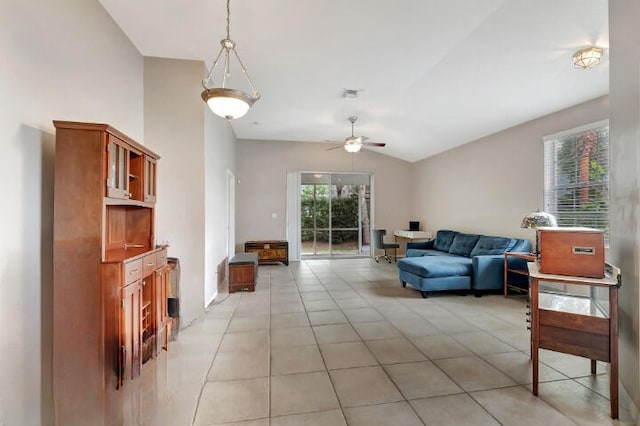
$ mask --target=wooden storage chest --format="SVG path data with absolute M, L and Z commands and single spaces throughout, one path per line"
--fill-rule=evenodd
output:
M 229 293 L 234 293 L 235 291 L 245 289 L 254 292 L 257 279 L 258 261 L 258 255 L 255 253 L 239 253 L 232 258 L 229 262 Z
M 285 240 L 267 240 L 265 241 L 247 241 L 245 244 L 245 252 L 249 253 L 254 252 L 258 254 L 259 264 L 267 263 L 283 262 L 286 266 L 289 264 L 288 257 L 288 242 Z
M 605 274 L 604 249 L 604 231 L 595 229 L 579 227 L 568 227 L 564 228 L 552 227 L 542 227 L 537 229 L 539 242 L 540 258 L 540 273 L 547 274 L 577 276 L 593 278 L 603 278 Z

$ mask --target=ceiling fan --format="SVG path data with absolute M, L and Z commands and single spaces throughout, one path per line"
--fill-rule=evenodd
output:
M 342 145 L 347 152 L 354 153 L 359 151 L 363 146 L 378 147 L 383 147 L 387 144 L 383 142 L 365 142 L 370 138 L 363 136 L 354 136 L 354 125 L 357 120 L 357 116 L 349 116 L 348 119 L 351 124 L 351 129 L 352 131 L 351 136 L 347 137 Z M 340 146 L 338 146 L 327 150 L 332 150 L 340 148 Z

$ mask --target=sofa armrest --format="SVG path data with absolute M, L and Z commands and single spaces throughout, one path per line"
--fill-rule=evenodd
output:
M 422 250 L 433 249 L 434 241 L 435 240 L 429 240 L 431 241 L 415 242 L 407 242 L 405 248 L 405 252 L 409 249 L 420 249 Z
M 502 289 L 504 285 L 504 254 L 498 255 L 479 255 L 473 257 L 473 273 L 472 288 L 475 290 L 493 290 Z

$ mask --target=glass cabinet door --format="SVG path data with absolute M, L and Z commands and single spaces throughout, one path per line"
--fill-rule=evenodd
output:
M 129 199 L 129 148 L 122 142 L 110 135 L 108 145 L 108 151 L 107 166 L 108 170 L 107 187 L 107 197 L 125 199 Z
M 156 199 L 156 171 L 157 163 L 155 159 L 149 156 L 145 155 L 144 176 L 144 202 L 155 203 Z

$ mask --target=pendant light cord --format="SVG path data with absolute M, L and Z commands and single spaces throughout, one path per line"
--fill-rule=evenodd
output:
M 226 6 L 227 10 L 227 17 L 226 34 L 226 38 L 229 39 L 230 39 L 230 0 L 227 0 Z

